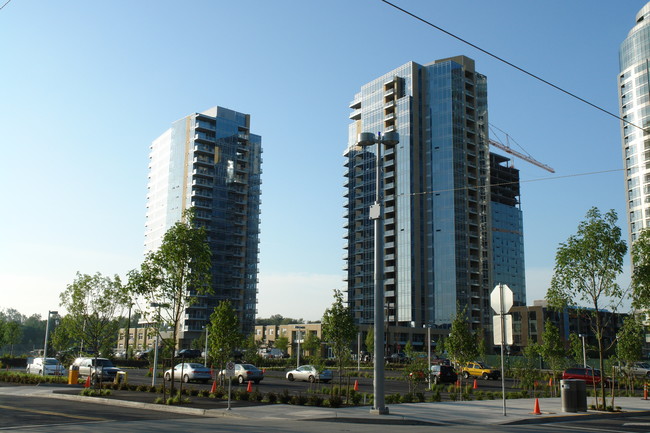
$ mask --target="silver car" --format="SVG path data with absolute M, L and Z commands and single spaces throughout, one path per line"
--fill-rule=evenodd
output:
M 316 382 L 317 381 L 326 383 L 332 380 L 333 376 L 332 371 L 327 369 L 319 371 L 315 366 L 311 365 L 303 365 L 294 370 L 287 372 L 286 377 L 289 381 L 299 380 L 302 381 Z
M 164 379 L 167 381 L 171 381 L 172 373 L 175 380 L 182 378 L 183 382 L 187 383 L 190 381 L 200 381 L 206 384 L 212 377 L 211 370 L 200 363 L 179 363 L 172 369 L 167 370 L 164 374 Z
M 49 358 L 36 357 L 38 358 L 28 359 L 28 363 L 26 369 L 26 373 L 31 374 L 36 374 L 45 376 L 49 375 L 60 376 L 65 376 L 67 373 L 65 368 L 60 361 L 55 358 Z
M 240 384 L 243 384 L 249 381 L 253 381 L 256 385 L 257 384 L 264 379 L 264 375 L 263 371 L 251 364 L 235 364 L 235 369 L 234 374 L 231 380 L 236 382 Z M 222 377 L 226 378 L 226 370 L 222 370 L 218 375 L 218 378 L 220 381 Z

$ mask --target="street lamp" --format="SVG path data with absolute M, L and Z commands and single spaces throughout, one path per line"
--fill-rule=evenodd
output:
M 47 358 L 47 351 L 48 341 L 49 329 L 50 317 L 58 315 L 58 311 L 48 311 L 46 326 L 46 330 L 44 344 L 43 359 Z
M 384 317 L 383 305 L 384 299 L 383 274 L 383 221 L 381 185 L 382 177 L 382 166 L 381 143 L 386 147 L 393 147 L 399 143 L 399 135 L 396 131 L 386 132 L 383 137 L 379 132 L 376 137 L 373 133 L 366 132 L 359 134 L 357 145 L 364 147 L 376 144 L 376 164 L 375 171 L 376 195 L 374 204 L 369 209 L 370 218 L 374 221 L 374 328 L 374 377 L 373 381 L 374 395 L 372 412 L 380 415 L 390 413 L 385 405 L 384 392 Z
M 583 358 L 583 367 L 587 369 L 586 352 L 585 339 L 586 335 L 584 334 L 580 334 L 578 335 L 582 340 Z
M 295 326 L 295 327 L 297 331 L 297 369 L 300 365 L 300 344 L 301 330 L 305 329 L 305 327 L 303 326 Z
M 158 308 L 157 322 L 158 322 L 154 352 L 154 364 L 152 374 L 152 387 L 155 387 L 155 383 L 157 374 L 158 354 L 158 350 L 160 334 L 161 330 L 160 329 L 160 322 L 161 308 L 164 307 L 166 308 L 169 307 L 169 304 L 163 303 L 157 303 L 153 302 L 149 305 L 154 308 Z
M 425 323 L 424 327 L 426 327 L 427 331 L 427 342 L 428 364 L 427 373 L 429 380 L 429 388 L 431 388 L 431 335 L 431 326 Z
M 207 369 L 207 364 L 208 344 L 208 337 L 209 329 L 207 323 L 204 327 L 206 335 L 205 340 L 204 362 L 204 364 Z

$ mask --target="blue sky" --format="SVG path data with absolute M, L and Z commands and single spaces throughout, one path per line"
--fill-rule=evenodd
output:
M 535 158 L 556 169 L 555 176 L 518 159 L 514 164 L 521 170 L 528 300 L 542 299 L 551 276 L 557 246 L 573 234 L 590 206 L 617 210 L 621 227 L 626 228 L 619 122 L 375 0 L 281 1 L 113 1 L 109 2 L 12 0 L 0 13 L 0 183 L 3 193 L 0 232 L 0 308 L 14 308 L 27 315 L 58 309 L 58 295 L 74 280 L 75 272 L 125 275 L 142 261 L 148 154 L 150 143 L 179 118 L 218 105 L 251 114 L 251 131 L 262 136 L 264 150 L 259 300 L 259 317 L 275 314 L 317 320 L 332 301 L 332 288 L 343 288 L 343 151 L 347 141 L 348 105 L 362 84 L 411 60 L 422 63 L 462 54 L 475 59 L 477 70 L 488 77 L 489 122 L 506 131 Z M 549 1 L 541 3 L 516 0 L 485 2 L 470 0 L 440 1 L 395 0 L 396 4 L 612 112 L 617 113 L 618 48 L 645 1 Z M 584 176 L 577 175 L 610 170 L 618 171 Z M 627 287 L 630 278 L 623 275 L 620 282 Z

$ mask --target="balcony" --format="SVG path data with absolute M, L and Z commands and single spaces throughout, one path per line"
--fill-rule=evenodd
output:
M 212 135 L 208 135 L 204 133 L 198 132 L 196 132 L 194 136 L 194 141 L 199 142 L 214 143 L 215 141 L 215 137 L 212 133 Z
M 354 110 L 349 116 L 349 119 L 354 120 L 360 120 L 361 118 L 361 113 L 362 115 L 361 109 L 356 109 L 358 110 Z
M 194 164 L 198 164 L 204 166 L 210 166 L 210 167 L 214 166 L 214 159 L 209 157 L 201 156 L 196 156 L 192 159 Z
M 203 153 L 211 155 L 214 155 L 214 146 L 204 144 L 200 143 L 196 143 L 194 146 L 194 151 L 198 153 Z
M 213 179 L 214 177 L 214 172 L 215 171 L 200 167 L 198 168 L 194 168 L 192 172 L 193 176 L 199 176 L 205 178 Z
M 349 105 L 349 108 L 352 109 L 357 109 L 361 108 L 361 99 L 356 99 L 352 101 L 351 101 Z

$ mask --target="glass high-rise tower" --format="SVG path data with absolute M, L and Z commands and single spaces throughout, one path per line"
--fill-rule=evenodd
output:
M 256 314 L 261 182 L 261 137 L 250 133 L 250 116 L 221 107 L 215 107 L 204 112 L 192 114 L 173 123 L 171 127 L 151 144 L 145 230 L 145 252 L 154 251 L 159 247 L 166 231 L 181 218 L 183 211 L 194 207 L 196 224 L 206 228 L 212 256 L 212 282 L 214 295 L 199 296 L 199 301 L 187 308 L 180 338 L 183 345 L 200 336 L 213 310 L 221 300 L 230 300 L 238 315 L 242 331 L 249 335 L 253 330 Z
M 362 148 L 357 145 L 358 133 L 398 131 L 400 143 L 383 151 L 383 180 L 381 193 L 384 204 L 384 252 L 385 318 L 388 326 L 448 328 L 458 306 L 467 307 L 468 320 L 473 329 L 491 331 L 492 315 L 489 303 L 489 294 L 495 283 L 506 283 L 514 290 L 516 303 L 525 306 L 522 217 L 519 207 L 518 171 L 504 164 L 509 159 L 490 155 L 488 137 L 487 78 L 476 71 L 473 60 L 461 55 L 424 65 L 410 62 L 362 86 L 351 103 L 348 145 L 345 151 L 346 260 L 348 303 L 358 324 L 374 324 L 373 225 L 367 211 L 375 199 L 375 147 Z M 496 179 L 515 183 L 495 190 L 491 189 L 491 171 Z
M 630 241 L 634 242 L 642 229 L 650 227 L 650 128 L 650 60 L 650 2 L 636 14 L 636 23 L 620 46 L 619 55 L 620 72 L 618 78 L 620 113 L 621 117 L 631 123 L 621 122 L 626 195 L 628 228 Z

